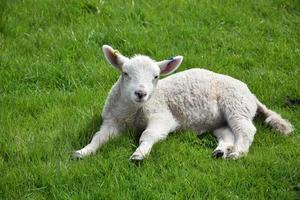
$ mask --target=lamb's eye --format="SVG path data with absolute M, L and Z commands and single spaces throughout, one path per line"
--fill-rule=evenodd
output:
M 157 75 L 153 78 L 158 79 L 158 75 Z
M 123 75 L 127 77 L 129 76 L 127 72 L 123 72 Z

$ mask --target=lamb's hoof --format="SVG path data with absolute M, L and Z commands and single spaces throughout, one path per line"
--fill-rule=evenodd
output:
M 216 158 L 220 158 L 224 156 L 224 152 L 222 150 L 218 149 L 214 151 L 213 152 L 213 157 Z
M 84 157 L 82 153 L 79 151 L 77 151 L 73 153 L 73 158 L 76 159 L 82 159 Z
M 129 159 L 134 162 L 140 162 L 144 160 L 144 156 L 143 156 L 139 154 L 133 154 Z

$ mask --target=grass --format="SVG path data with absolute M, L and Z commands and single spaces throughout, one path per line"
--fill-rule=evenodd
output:
M 300 60 L 300 4 L 298 0 L 248 1 L 186 1 L 182 0 L 170 1 L 155 0 L 151 1 L 59 0 L 14 0 L 8 1 L 2 0 L 0 6 L 0 199 L 295 199 L 300 197 L 300 134 L 299 107 L 288 107 L 284 105 L 287 97 L 300 98 L 299 72 Z M 211 153 L 216 145 L 215 139 L 209 135 L 199 140 L 192 132 L 177 133 L 155 146 L 149 158 L 142 165 L 135 165 L 127 160 L 138 144 L 134 133 L 128 133 L 104 146 L 97 154 L 80 161 L 72 160 L 70 156 L 73 151 L 85 145 L 101 124 L 100 114 L 109 89 L 117 79 L 119 73 L 106 63 L 100 49 L 102 44 L 110 44 L 126 55 L 138 53 L 146 54 L 158 60 L 180 54 L 184 56 L 184 61 L 179 71 L 194 67 L 203 67 L 218 72 L 230 75 L 246 82 L 254 93 L 271 108 L 290 120 L 294 125 L 296 130 L 292 136 L 284 137 L 273 132 L 260 121 L 256 119 L 257 134 L 248 156 L 237 161 L 217 160 L 211 158 Z

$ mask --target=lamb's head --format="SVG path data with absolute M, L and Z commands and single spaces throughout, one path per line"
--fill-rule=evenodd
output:
M 165 60 L 159 62 L 153 61 L 150 57 L 142 55 L 137 55 L 131 58 L 127 58 L 111 47 L 107 45 L 103 45 L 103 51 L 106 58 L 111 64 L 122 72 L 121 79 L 122 94 L 123 98 L 126 98 L 136 104 L 141 104 L 149 100 L 151 96 L 154 91 L 159 80 L 159 75 L 167 75 L 175 71 L 179 66 L 183 60 L 183 56 L 178 56 Z

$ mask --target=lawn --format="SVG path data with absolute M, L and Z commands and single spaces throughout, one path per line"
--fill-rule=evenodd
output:
M 212 1 L 180 0 L 168 1 L 160 0 L 144 1 L 90 0 L 1 0 L 0 7 L 0 183 L 0 199 L 180 199 L 300 199 L 300 106 L 290 107 L 285 105 L 286 98 L 300 98 L 300 0 Z M 128 159 L 138 144 L 138 136 L 131 132 L 107 144 L 93 156 L 80 160 L 74 160 L 71 156 L 73 152 L 88 143 L 101 124 L 101 112 L 107 95 L 111 87 L 118 77 L 118 72 L 106 62 L 100 48 L 104 44 L 109 44 L 126 55 L 146 54 L 155 59 L 160 60 L 176 55 L 184 55 L 184 60 L 178 71 L 196 67 L 202 67 L 217 72 L 227 74 L 246 82 L 260 100 L 292 122 L 296 130 L 291 136 L 285 137 L 272 131 L 259 120 L 254 120 L 258 130 L 248 156 L 236 161 L 212 159 L 211 154 L 216 145 L 216 140 L 209 133 L 200 139 L 192 132 L 173 133 L 168 139 L 155 145 L 150 157 L 141 164 L 131 163 Z

